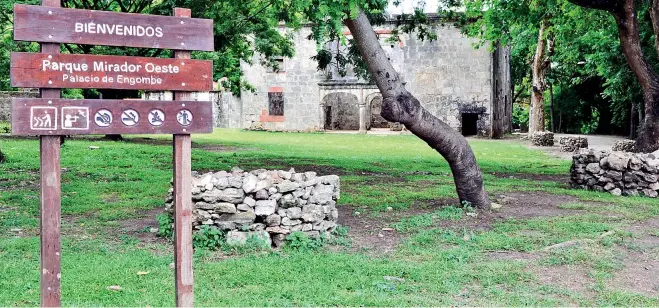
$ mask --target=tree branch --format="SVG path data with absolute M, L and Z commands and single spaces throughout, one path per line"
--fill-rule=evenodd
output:
M 659 0 L 651 0 L 650 6 L 649 11 L 650 9 L 651 24 L 652 22 L 653 31 L 655 35 L 655 48 L 658 55 L 659 55 Z
M 551 57 L 553 56 L 555 49 L 555 41 L 554 36 L 553 34 L 549 34 L 547 38 L 547 52 L 545 58 L 543 62 L 543 66 L 545 69 L 550 67 L 551 62 Z
M 602 10 L 612 12 L 618 12 L 621 6 L 620 1 L 616 0 L 567 0 L 576 5 L 581 6 L 587 8 Z

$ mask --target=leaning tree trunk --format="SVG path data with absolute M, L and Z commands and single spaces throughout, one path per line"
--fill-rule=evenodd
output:
M 359 15 L 354 19 L 349 19 L 345 21 L 364 60 L 383 97 L 381 116 L 391 122 L 400 122 L 411 132 L 423 140 L 445 158 L 451 167 L 459 199 L 471 203 L 473 207 L 485 208 L 489 206 L 490 202 L 488 195 L 484 189 L 481 170 L 467 141 L 461 134 L 423 108 L 418 100 L 405 89 L 402 81 L 388 59 L 365 13 L 361 9 Z
M 529 135 L 532 135 L 533 133 L 545 130 L 545 121 L 544 98 L 543 94 L 546 89 L 546 73 L 550 63 L 550 57 L 553 52 L 553 39 L 546 38 L 545 32 L 548 25 L 548 21 L 544 19 L 541 23 L 538 38 L 537 45 L 532 65 L 532 80 L 531 103 L 529 121 Z

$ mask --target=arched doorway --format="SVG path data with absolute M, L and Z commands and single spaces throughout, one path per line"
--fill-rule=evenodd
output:
M 370 128 L 391 128 L 390 122 L 386 120 L 380 115 L 381 111 L 382 103 L 382 96 L 378 95 L 371 100 L 370 105 Z
M 340 92 L 327 94 L 322 100 L 324 108 L 325 119 L 324 120 L 324 129 L 329 130 L 359 130 L 359 101 L 357 96 L 352 94 Z

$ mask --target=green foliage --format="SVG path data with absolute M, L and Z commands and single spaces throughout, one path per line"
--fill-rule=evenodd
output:
M 170 0 L 162 1 L 140 0 L 95 0 L 91 1 L 63 0 L 62 7 L 145 14 L 171 15 L 174 7 L 184 7 L 192 9 L 192 17 L 214 19 L 215 52 L 193 52 L 193 58 L 213 60 L 214 80 L 220 81 L 222 87 L 238 95 L 244 90 L 253 90 L 252 86 L 244 81 L 240 67 L 241 60 L 247 63 L 258 61 L 267 66 L 276 66 L 275 57 L 291 57 L 294 53 L 294 48 L 291 31 L 279 31 L 279 23 L 283 22 L 293 30 L 297 29 L 303 21 L 301 13 L 305 6 L 309 4 L 307 0 L 243 1 L 219 0 Z M 9 90 L 9 52 L 14 51 L 24 51 L 37 52 L 39 47 L 36 43 L 14 42 L 12 36 L 12 27 L 13 3 L 40 4 L 37 0 L 6 0 L 0 2 L 0 68 L 0 90 Z M 171 51 L 158 49 L 133 48 L 68 44 L 63 44 L 62 53 L 73 53 L 119 55 L 157 57 L 172 57 Z M 134 91 L 99 90 L 107 98 L 136 97 L 138 93 Z M 69 97 L 66 90 L 64 96 L 68 98 L 78 98 L 83 94 L 87 98 L 97 98 L 98 91 L 87 91 L 83 93 L 77 90 Z
M 0 121 L 0 134 L 7 134 L 11 132 L 11 123 L 7 121 Z
M 199 249 L 217 250 L 224 246 L 226 242 L 226 234 L 215 227 L 213 227 L 206 225 L 202 225 L 199 230 L 193 233 L 193 247 Z
M 529 120 L 529 107 L 527 106 L 522 106 L 516 103 L 513 107 L 512 119 L 513 127 L 519 128 L 523 131 L 524 131 L 528 130 Z
M 536 49 L 540 24 L 544 22 L 548 24 L 545 35 L 555 39 L 555 51 L 551 58 L 551 65 L 547 75 L 547 83 L 554 88 L 554 122 L 556 131 L 572 133 L 612 133 L 623 134 L 628 132 L 631 104 L 642 100 L 640 88 L 633 74 L 629 69 L 619 44 L 618 30 L 611 16 L 605 12 L 581 8 L 564 0 L 546 0 L 540 1 L 518 0 L 510 1 L 494 0 L 461 1 L 444 0 L 440 15 L 453 20 L 468 35 L 479 39 L 477 46 L 489 44 L 491 48 L 497 44 L 511 46 L 511 75 L 517 104 L 524 101 L 528 105 L 531 86 L 531 65 Z M 650 56 L 651 67 L 656 63 L 652 30 L 649 21 L 648 10 L 639 8 L 639 19 L 644 52 Z M 549 94 L 548 90 L 545 94 L 546 121 L 550 127 Z
M 174 234 L 173 225 L 174 221 L 173 219 L 169 214 L 165 213 L 161 213 L 156 216 L 156 220 L 158 224 L 158 236 L 169 239 L 173 239 Z
M 293 232 L 286 237 L 285 249 L 300 252 L 304 252 L 315 251 L 319 250 L 324 247 L 326 243 L 326 239 L 322 237 L 313 238 L 309 237 L 305 232 L 297 231 Z

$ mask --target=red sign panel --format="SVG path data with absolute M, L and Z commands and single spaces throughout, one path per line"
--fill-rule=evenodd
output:
M 61 8 L 14 4 L 14 40 L 27 41 L 82 44 L 186 50 L 214 51 L 213 33 L 213 21 L 209 19 L 201 19 L 112 12 Z
M 210 102 L 186 101 L 154 101 L 132 100 L 78 100 L 30 98 L 26 99 L 14 98 L 12 102 L 12 135 L 77 135 L 100 134 L 175 134 L 208 133 L 212 132 L 212 107 Z
M 207 60 L 113 56 L 66 54 L 12 53 L 10 66 L 11 86 L 16 87 L 49 88 L 87 88 L 110 89 L 163 90 L 194 91 L 212 91 L 212 62 Z

